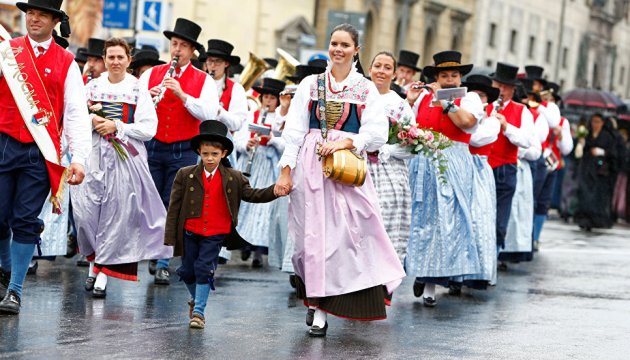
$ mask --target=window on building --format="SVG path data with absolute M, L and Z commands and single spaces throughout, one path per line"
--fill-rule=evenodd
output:
M 547 41 L 546 45 L 545 56 L 545 60 L 547 63 L 551 63 L 552 47 L 553 45 L 551 41 Z
M 569 49 L 566 47 L 563 48 L 562 61 L 562 68 L 566 69 L 568 66 L 568 55 Z
M 534 57 L 535 41 L 535 37 L 534 36 L 530 36 L 529 38 L 528 49 L 528 57 L 531 59 L 535 58 Z
M 489 35 L 488 44 L 490 47 L 494 47 L 495 45 L 496 30 L 497 26 L 495 23 L 490 23 L 490 31 Z
M 623 85 L 624 84 L 625 72 L 625 68 L 623 65 L 620 70 L 619 85 Z
M 512 53 L 516 53 L 516 48 L 517 36 L 518 34 L 516 30 L 512 30 L 510 36 L 510 42 L 509 51 Z
M 456 51 L 459 50 L 460 45 L 460 41 L 461 35 L 457 34 L 452 37 L 451 49 Z
M 491 59 L 487 59 L 486 62 L 486 67 L 490 67 L 489 68 L 493 66 L 493 61 Z

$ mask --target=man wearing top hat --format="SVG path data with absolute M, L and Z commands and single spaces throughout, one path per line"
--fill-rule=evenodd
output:
M 21 308 L 22 288 L 27 270 L 42 231 L 42 221 L 37 219 L 50 192 L 54 209 L 60 210 L 63 181 L 75 186 L 82 182 L 85 174 L 83 165 L 91 150 L 91 130 L 84 91 L 75 91 L 83 88 L 80 72 L 73 55 L 54 42 L 52 36 L 53 28 L 61 22 L 62 35 L 69 36 L 69 27 L 65 13 L 61 9 L 62 0 L 30 0 L 26 2 L 17 2 L 16 6 L 25 13 L 27 36 L 10 39 L 10 47 L 23 50 L 14 52 L 16 61 L 23 64 L 23 68 L 17 70 L 3 66 L 0 72 L 0 148 L 2 152 L 0 159 L 0 263 L 3 273 L 10 273 L 10 282 L 1 285 L 3 299 L 0 303 L 0 313 L 18 314 Z M 27 101 L 4 77 L 14 72 L 11 76 L 29 77 L 33 99 L 38 102 L 38 114 L 27 120 L 36 124 L 26 124 L 16 102 Z M 69 168 L 60 167 L 62 125 L 67 139 L 72 159 Z
M 519 147 L 527 150 L 536 139 L 531 135 L 535 132 L 532 114 L 525 105 L 512 101 L 516 87 L 519 83 L 517 77 L 518 67 L 509 64 L 498 62 L 495 73 L 491 75 L 493 86 L 499 89 L 501 103 L 496 102 L 487 106 L 487 113 L 492 115 L 494 107 L 497 107 L 497 117 L 502 125 L 497 139 L 494 143 L 488 161 L 493 170 L 496 187 L 497 212 L 496 223 L 497 246 L 502 248 L 505 243 L 505 237 L 511 210 L 512 199 L 515 192 L 518 155 Z
M 158 58 L 160 57 L 158 50 L 155 47 L 147 45 L 143 45 L 141 49 L 137 50 L 133 55 L 132 61 L 129 66 L 129 69 L 131 69 L 134 76 L 139 77 L 146 71 L 157 65 L 162 65 L 166 63 Z
M 227 72 L 229 67 L 240 63 L 240 57 L 232 55 L 233 45 L 225 41 L 217 39 L 210 39 L 208 43 L 207 49 L 205 53 L 207 70 L 213 79 L 218 93 L 220 106 L 218 115 L 216 119 L 226 124 L 231 131 L 238 131 L 246 121 L 248 116 L 247 96 L 245 90 L 241 84 L 230 79 L 230 74 Z
M 404 93 L 406 93 L 414 80 L 415 74 L 421 70 L 417 67 L 417 63 L 419 59 L 420 55 L 414 52 L 406 50 L 401 50 L 399 54 L 398 65 L 396 71 L 396 79 L 395 84 L 399 85 L 402 89 Z
M 104 60 L 104 49 L 105 41 L 101 39 L 93 38 L 88 39 L 88 47 L 83 53 L 87 58 L 85 73 L 84 78 L 84 83 L 86 84 L 93 79 L 99 78 L 102 73 L 106 71 Z
M 155 137 L 146 144 L 150 170 L 157 189 L 161 196 L 165 207 L 168 208 L 172 184 L 178 169 L 195 164 L 198 156 L 190 149 L 190 139 L 198 134 L 200 121 L 216 118 L 219 110 L 219 104 L 216 87 L 210 75 L 190 65 L 195 50 L 201 50 L 202 46 L 197 40 L 202 29 L 195 23 L 183 18 L 177 18 L 174 31 L 164 31 L 164 35 L 170 40 L 170 49 L 171 59 L 177 58 L 172 77 L 166 76 L 171 64 L 156 66 L 146 71 L 140 78 L 140 85 L 148 88 L 155 101 L 164 89 L 163 98 L 157 104 L 158 127 Z M 155 284 L 169 285 L 168 258 L 158 261 L 155 277 Z

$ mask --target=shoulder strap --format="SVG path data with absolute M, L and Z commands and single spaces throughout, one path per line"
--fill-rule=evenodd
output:
M 320 114 L 320 127 L 322 136 L 325 141 L 327 137 L 327 133 L 326 110 L 326 97 L 325 76 L 325 72 L 318 75 L 317 79 L 318 95 L 318 106 Z

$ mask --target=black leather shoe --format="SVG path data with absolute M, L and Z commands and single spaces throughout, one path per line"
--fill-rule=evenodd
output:
M 460 296 L 462 291 L 462 287 L 459 285 L 450 284 L 449 287 L 448 294 L 452 296 Z
M 103 289 L 95 288 L 92 290 L 92 294 L 94 298 L 105 298 L 106 296 L 106 289 Z
M 262 260 L 257 258 L 254 258 L 252 262 L 252 267 L 255 268 L 262 268 L 263 266 Z
M 79 259 L 77 260 L 76 265 L 80 267 L 88 267 L 90 264 L 90 262 L 88 261 L 84 255 L 79 255 Z
M 33 265 L 29 267 L 27 271 L 27 275 L 36 275 L 36 274 L 38 267 L 38 263 L 36 260 Z
M 432 297 L 424 297 L 423 299 L 423 303 L 425 307 L 435 307 L 437 303 L 436 299 Z
M 97 277 L 89 277 L 85 280 L 84 287 L 86 291 L 91 291 L 94 289 L 94 285 L 96 278 Z
M 425 284 L 414 280 L 413 289 L 414 296 L 418 298 L 422 296 L 423 292 L 424 292 Z
M 20 298 L 15 291 L 9 290 L 5 296 L 0 303 L 0 313 L 11 314 L 15 315 L 19 314 L 21 306 L 21 302 Z
M 155 275 L 156 273 L 157 260 L 149 260 L 148 266 L 148 270 L 150 274 L 151 275 Z
M 309 336 L 312 337 L 325 337 L 326 335 L 327 330 L 328 326 L 328 323 L 326 322 L 324 327 L 322 328 L 321 328 L 318 326 L 312 326 L 309 331 Z
M 251 254 L 251 251 L 246 249 L 242 249 L 241 252 L 241 259 L 242 261 L 246 261 L 250 258 Z
M 219 256 L 218 259 L 218 264 L 220 265 L 224 265 L 226 264 L 228 260 L 225 258 Z
M 314 319 L 315 309 L 310 309 L 310 307 L 307 311 L 306 320 L 306 325 L 308 326 L 312 326 Z
M 508 267 L 506 263 L 504 262 L 500 262 L 497 266 L 498 271 L 507 271 L 508 269 Z
M 169 270 L 164 268 L 161 268 L 156 270 L 155 278 L 154 279 L 154 283 L 157 285 L 170 285 L 170 274 Z
M 74 257 L 77 253 L 77 238 L 72 235 L 68 235 L 67 244 L 67 252 L 65 256 L 63 257 L 70 258 Z
M 289 277 L 289 282 L 291 286 L 291 287 L 295 289 L 297 286 L 297 276 L 295 274 L 291 274 Z

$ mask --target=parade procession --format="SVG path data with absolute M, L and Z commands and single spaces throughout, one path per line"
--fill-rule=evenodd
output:
M 275 46 L 275 57 L 262 58 L 260 47 L 240 48 L 240 31 L 265 36 L 238 26 L 218 32 L 204 28 L 197 15 L 164 18 L 154 46 L 135 37 L 106 32 L 83 34 L 79 0 L 25 0 L 10 3 L 24 24 L 16 29 L 0 19 L 0 314 L 1 358 L 71 358 L 86 350 L 90 357 L 141 358 L 201 357 L 238 358 L 593 358 L 603 347 L 565 349 L 592 335 L 587 342 L 610 341 L 601 358 L 627 357 L 615 336 L 628 332 L 629 277 L 630 163 L 630 111 L 618 96 L 593 84 L 572 91 L 561 64 L 568 59 L 537 61 L 533 35 L 529 39 L 529 59 L 516 58 L 512 49 L 494 56 L 496 23 L 491 23 L 487 62 L 477 63 L 462 32 L 472 31 L 470 39 L 487 35 L 470 27 L 419 47 L 378 40 L 350 17 L 323 25 L 293 22 L 289 26 L 317 29 L 321 52 L 308 58 L 294 48 Z M 50 344 L 77 344 L 49 354 L 24 342 L 46 336 L 52 330 Z M 615 106 L 597 109 L 595 95 L 580 105 L 578 91 L 608 94 Z M 218 341 L 250 342 L 252 349 L 220 352 Z M 426 14 L 446 6 L 422 0 Z M 316 337 L 336 341 L 314 347 Z M 272 354 L 265 340 L 284 351 Z M 196 347 L 205 340 L 205 352 Z

